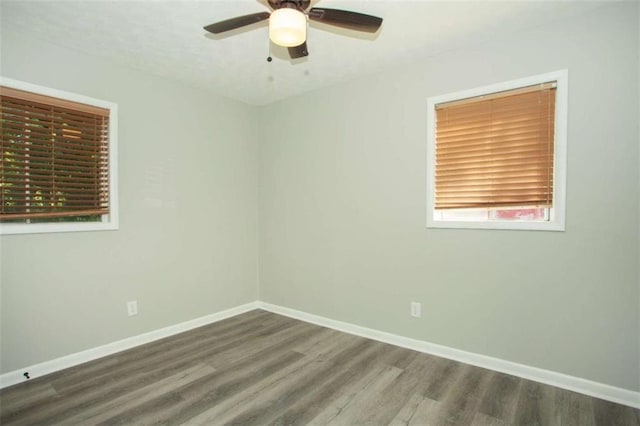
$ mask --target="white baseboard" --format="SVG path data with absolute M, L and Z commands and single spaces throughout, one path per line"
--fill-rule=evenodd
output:
M 496 371 L 566 389 L 572 391 L 640 409 L 640 393 L 548 370 L 516 363 L 500 359 L 401 336 L 340 321 L 260 301 L 256 303 L 260 309 L 363 337 L 422 352 Z
M 28 380 L 22 375 L 26 370 L 34 378 L 58 371 L 160 339 L 238 315 L 256 309 L 260 309 L 352 334 L 414 350 L 505 373 L 633 407 L 640 408 L 640 393 L 552 371 L 529 366 L 479 354 L 473 353 L 356 325 L 260 301 L 256 301 L 195 319 L 72 354 L 0 375 L 0 389 Z
M 235 316 L 258 308 L 257 301 L 246 304 L 163 328 L 79 352 L 41 363 L 29 366 L 0 375 L 0 389 L 25 381 L 24 372 L 28 371 L 31 378 L 35 378 L 71 367 L 144 344 L 193 329 L 202 326 Z

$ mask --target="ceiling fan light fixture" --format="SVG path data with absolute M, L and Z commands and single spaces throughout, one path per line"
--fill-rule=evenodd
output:
M 272 42 L 283 47 L 292 47 L 299 46 L 306 41 L 306 32 L 307 26 L 306 17 L 303 12 L 293 8 L 282 8 L 272 12 L 269 21 L 269 36 Z

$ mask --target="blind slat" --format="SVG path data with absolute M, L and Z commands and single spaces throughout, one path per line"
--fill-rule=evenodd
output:
M 68 211 L 62 211 L 42 213 L 33 212 L 31 213 L 6 213 L 2 215 L 5 220 L 28 219 L 51 218 L 86 216 L 108 214 L 109 212 L 108 208 L 102 208 L 100 209 L 76 209 Z
M 0 97 L 9 99 L 9 102 L 17 103 L 25 105 L 32 105 L 39 106 L 44 105 L 53 107 L 60 111 L 64 111 L 85 112 L 93 115 L 105 117 L 109 117 L 109 110 L 107 109 L 81 103 L 66 100 L 7 87 L 2 86 L 0 89 Z
M 524 173 L 535 171 L 538 173 L 544 172 L 544 174 L 553 170 L 545 166 L 549 162 L 543 159 L 538 161 L 532 160 L 526 163 L 522 163 L 518 161 L 510 162 L 504 162 L 500 165 L 490 161 L 484 163 L 472 163 L 460 165 L 446 169 L 436 169 L 436 179 L 440 178 L 444 179 L 449 178 L 467 179 L 468 181 L 490 179 L 494 176 L 513 177 L 521 176 Z

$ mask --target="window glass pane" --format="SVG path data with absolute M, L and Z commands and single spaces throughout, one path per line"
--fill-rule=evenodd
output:
M 523 207 L 522 208 L 504 209 L 496 209 L 491 211 L 491 220 L 518 220 L 539 221 L 548 220 L 549 215 L 548 214 L 549 208 Z
M 540 207 L 521 206 L 523 207 L 501 208 L 458 209 L 448 209 L 436 210 L 434 213 L 435 220 L 446 221 L 540 221 L 548 221 L 550 216 L 548 208 Z

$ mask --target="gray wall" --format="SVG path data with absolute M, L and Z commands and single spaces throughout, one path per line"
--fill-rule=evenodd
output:
M 1 271 L 2 373 L 251 302 L 257 299 L 257 171 L 258 152 L 253 125 L 255 112 L 251 107 L 172 82 L 141 73 L 11 32 L 5 26 L 2 33 L 2 75 L 8 77 L 115 102 L 119 105 L 119 169 L 120 231 L 2 236 L 0 242 L 2 246 Z M 126 300 L 138 300 L 140 315 L 126 317 Z
M 639 256 L 638 5 L 629 3 L 603 8 L 586 15 L 514 35 L 508 39 L 446 53 L 425 61 L 261 108 L 261 123 L 265 139 L 261 145 L 260 196 L 260 288 L 262 300 L 327 317 L 634 390 L 640 390 Z M 568 186 L 566 232 L 504 231 L 425 229 L 426 97 L 551 71 L 569 69 Z M 417 320 L 409 316 L 409 301 L 422 302 L 423 317 Z

